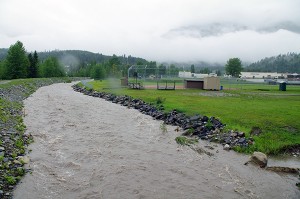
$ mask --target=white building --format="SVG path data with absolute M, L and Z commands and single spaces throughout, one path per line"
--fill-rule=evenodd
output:
M 277 79 L 281 77 L 282 77 L 286 78 L 286 74 L 279 73 L 275 72 L 276 73 L 268 72 L 241 72 L 241 78 L 246 79 Z
M 211 76 L 215 76 L 217 75 L 213 73 L 209 74 L 192 73 L 191 72 L 180 71 L 178 76 L 181 78 L 202 78 Z

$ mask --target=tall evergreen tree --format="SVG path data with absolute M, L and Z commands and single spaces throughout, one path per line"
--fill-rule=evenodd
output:
M 209 68 L 205 67 L 207 68 L 204 68 L 200 69 L 200 73 L 203 74 L 208 74 L 212 72 Z
M 10 46 L 5 62 L 6 73 L 6 77 L 7 79 L 11 79 L 26 78 L 29 65 L 29 63 L 28 58 L 27 58 L 25 49 L 22 42 L 18 41 L 15 44 Z
M 36 78 L 38 75 L 38 56 L 36 50 L 33 55 L 30 53 L 29 52 L 28 58 L 30 65 L 29 63 L 28 73 L 28 77 L 31 78 Z
M 121 67 L 121 63 L 118 57 L 114 54 L 111 59 L 109 59 L 108 63 L 107 67 L 108 66 L 106 69 L 108 72 L 110 76 L 115 77 L 119 76 L 120 74 Z
M 32 76 L 33 70 L 33 57 L 31 53 L 29 53 L 28 56 L 29 63 L 28 72 L 28 77 L 31 78 L 32 78 L 33 74 Z
M 167 69 L 165 65 L 161 64 L 158 66 L 158 70 L 159 74 L 158 74 L 161 78 L 161 76 L 166 74 Z
M 33 67 L 33 72 L 32 75 L 33 73 L 33 78 L 39 77 L 38 76 L 38 72 L 39 60 L 38 55 L 36 51 L 34 51 L 33 58 L 33 64 L 34 62 Z
M 5 79 L 5 75 L 6 71 L 5 72 L 4 62 L 2 61 L 0 61 L 0 79 Z
M 46 59 L 44 63 L 42 63 L 39 72 L 41 77 L 61 77 L 65 76 L 65 72 L 63 67 L 55 57 L 50 57 Z
M 191 73 L 195 73 L 195 66 L 194 65 L 195 64 L 191 65 Z
M 155 75 L 157 70 L 157 63 L 154 61 L 150 61 L 147 66 L 148 75 Z
M 179 69 L 173 64 L 171 64 L 169 68 L 169 75 L 171 75 L 173 77 L 178 77 Z
M 95 79 L 104 79 L 105 77 L 105 70 L 103 65 L 101 64 L 97 64 L 92 66 L 91 74 L 90 76 Z

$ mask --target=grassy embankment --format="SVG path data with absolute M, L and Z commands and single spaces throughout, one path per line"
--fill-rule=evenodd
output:
M 253 84 L 245 84 L 241 82 L 237 83 L 222 81 L 225 90 L 217 92 L 198 90 L 194 89 L 170 90 L 158 90 L 154 89 L 136 90 L 124 88 L 116 89 L 108 89 L 112 81 L 104 80 L 106 81 L 99 81 L 89 82 L 93 86 L 95 90 L 113 93 L 120 95 L 128 95 L 134 98 L 139 98 L 149 103 L 155 103 L 158 98 L 164 99 L 163 104 L 167 112 L 173 109 L 186 113 L 188 115 L 193 115 L 197 114 L 217 117 L 227 125 L 227 129 L 235 129 L 245 132 L 248 137 L 252 127 L 259 127 L 263 133 L 259 136 L 254 136 L 255 144 L 246 149 L 235 149 L 240 151 L 247 152 L 260 151 L 269 154 L 277 154 L 281 153 L 286 149 L 292 146 L 300 145 L 300 124 L 299 120 L 300 116 L 300 86 L 293 86 L 287 85 L 287 91 L 279 91 L 279 85 Z M 120 82 L 116 80 L 115 86 Z

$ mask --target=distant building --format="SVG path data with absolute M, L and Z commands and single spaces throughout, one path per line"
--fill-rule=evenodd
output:
M 178 73 L 179 78 L 192 78 L 192 73 L 191 72 L 187 72 L 183 71 L 184 72 L 179 71 L 179 75 Z
M 220 90 L 220 77 L 215 76 L 211 76 L 209 77 L 205 77 L 204 80 L 204 89 L 207 90 Z
M 288 74 L 287 77 L 288 81 L 299 81 L 300 79 L 300 74 L 294 73 L 292 74 Z
M 178 75 L 180 79 L 181 78 L 198 78 L 213 77 L 211 76 L 215 77 L 218 75 L 214 73 L 207 74 L 195 73 L 188 72 L 182 71 L 184 72 L 180 71 Z
M 220 77 L 217 77 L 212 76 L 208 77 L 205 77 L 200 79 L 200 78 L 189 79 L 185 79 L 184 82 L 184 86 L 185 88 L 189 88 L 209 90 L 220 90 Z
M 184 88 L 189 88 L 198 89 L 202 89 L 203 91 L 204 87 L 204 80 L 202 79 L 185 79 L 184 82 Z
M 280 73 L 274 72 L 276 73 L 268 72 L 241 72 L 241 76 L 239 76 L 243 79 L 283 79 L 287 77 L 287 75 L 282 73 Z

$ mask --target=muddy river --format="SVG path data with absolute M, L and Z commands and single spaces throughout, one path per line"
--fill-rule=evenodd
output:
M 196 146 L 205 153 L 197 153 L 189 147 L 177 145 L 174 139 L 183 132 L 176 132 L 174 126 L 167 126 L 167 132 L 162 132 L 160 126 L 162 121 L 157 121 L 132 109 L 111 103 L 101 99 L 88 96 L 73 91 L 70 84 L 57 84 L 41 88 L 25 101 L 25 123 L 29 132 L 34 136 L 35 142 L 28 147 L 33 151 L 29 154 L 31 161 L 27 166 L 32 169 L 32 173 L 25 176 L 14 192 L 14 198 L 23 199 L 42 199 L 51 198 L 56 199 L 93 198 L 97 199 L 102 198 L 187 198 L 191 199 L 208 198 L 300 198 L 300 191 L 295 185 L 298 176 L 279 174 L 261 169 L 251 165 L 242 165 L 248 160 L 248 156 L 225 151 L 220 146 L 206 142 L 201 142 Z M 300 163 L 296 159 L 295 164 Z

